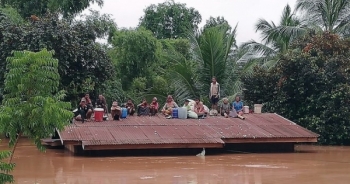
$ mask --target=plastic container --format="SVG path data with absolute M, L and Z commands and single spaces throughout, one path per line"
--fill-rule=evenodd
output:
M 249 112 L 249 106 L 244 106 L 243 109 L 243 113 L 248 114 Z
M 172 118 L 178 118 L 178 108 L 173 108 L 172 111 Z
M 254 104 L 254 113 L 261 113 L 262 109 L 262 104 Z
M 179 108 L 178 109 L 178 118 L 181 119 L 187 119 L 187 108 L 185 107 L 181 107 Z
M 94 111 L 94 115 L 96 123 L 97 122 L 102 122 L 103 121 L 104 109 L 102 108 L 95 108 Z
M 121 108 L 121 118 L 124 119 L 127 117 L 127 108 Z

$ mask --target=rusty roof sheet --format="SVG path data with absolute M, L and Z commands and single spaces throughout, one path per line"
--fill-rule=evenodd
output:
M 265 114 L 247 114 L 245 120 L 241 120 L 237 118 L 211 117 L 204 119 L 166 119 L 161 116 L 145 117 L 131 117 L 118 121 L 88 122 L 83 123 L 77 122 L 68 126 L 64 130 L 59 133 L 62 141 L 81 141 L 83 145 L 109 145 L 132 144 L 166 144 L 170 143 L 174 144 L 179 143 L 183 144 L 204 143 L 217 143 L 224 144 L 223 138 L 284 138 L 311 138 L 318 137 L 318 135 L 274 113 L 267 113 Z

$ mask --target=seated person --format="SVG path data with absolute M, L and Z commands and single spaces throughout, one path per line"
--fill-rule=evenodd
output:
M 221 116 L 225 116 L 223 117 L 228 118 L 231 110 L 231 105 L 228 100 L 227 98 L 223 98 L 223 102 L 220 107 L 220 112 Z
M 111 111 L 111 115 L 114 121 L 115 120 L 120 120 L 121 112 L 121 107 L 119 106 L 117 101 L 114 101 L 112 104 Z
M 166 102 L 162 109 L 162 112 L 166 117 L 167 118 L 169 119 L 172 118 L 172 109 L 174 108 L 178 108 L 178 106 L 173 99 L 171 95 L 168 95 Z
M 138 107 L 137 114 L 138 112 L 138 116 L 145 115 L 149 115 L 149 109 L 148 104 L 146 99 L 143 99 L 142 103 L 141 103 L 136 107 Z
M 91 119 L 87 117 L 91 117 L 92 111 L 92 110 L 86 103 L 85 99 L 83 98 L 81 101 L 75 114 L 75 120 L 84 122 L 87 119 Z
M 187 99 L 186 99 L 184 104 L 183 107 L 186 107 L 187 111 L 191 111 L 191 106 L 189 104 L 190 101 Z
M 108 113 L 107 109 L 107 105 L 105 97 L 103 95 L 99 95 L 99 97 L 96 102 L 96 108 L 103 108 L 105 113 Z
M 239 96 L 236 96 L 232 106 L 234 107 L 232 108 L 236 111 L 237 115 L 240 119 L 245 119 L 245 117 L 243 117 L 243 103 L 240 98 Z
M 133 115 L 135 112 L 135 108 L 133 103 L 131 99 L 129 99 L 125 105 L 125 108 L 127 108 L 128 115 L 134 116 Z
M 150 105 L 150 115 L 154 116 L 157 112 L 158 114 L 159 103 L 158 105 L 157 99 L 158 98 L 154 97 Z
M 84 95 L 86 96 L 82 97 L 85 99 L 86 103 L 86 104 L 89 108 L 93 109 L 93 107 L 92 102 L 88 93 Z
M 205 110 L 204 105 L 199 99 L 198 97 L 196 100 L 195 98 L 194 111 L 198 116 L 198 118 L 205 118 L 205 117 L 207 113 Z

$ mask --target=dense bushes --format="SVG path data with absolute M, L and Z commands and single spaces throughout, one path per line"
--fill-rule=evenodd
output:
M 349 104 L 350 96 L 350 41 L 329 33 L 324 34 L 301 39 L 293 45 L 294 49 L 281 57 L 277 65 L 269 70 L 261 68 L 255 68 L 255 72 L 252 75 L 243 77 L 243 81 L 246 89 L 244 92 L 245 98 L 249 103 L 264 103 L 264 111 L 275 112 L 284 116 L 307 128 L 320 134 L 320 142 L 328 144 L 350 144 L 350 108 Z

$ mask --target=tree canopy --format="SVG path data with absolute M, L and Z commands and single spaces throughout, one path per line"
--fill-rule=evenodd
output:
M 2 19 L 0 26 L 0 45 L 2 49 L 0 51 L 0 61 L 5 61 L 11 54 L 12 50 L 28 50 L 36 52 L 44 48 L 55 51 L 54 56 L 59 62 L 60 86 L 67 91 L 67 100 L 77 100 L 78 96 L 86 92 L 84 86 L 88 80 L 96 83 L 95 87 L 89 91 L 93 91 L 102 85 L 99 81 L 104 81 L 111 77 L 114 71 L 112 63 L 104 47 L 96 42 L 97 38 L 105 36 L 105 27 L 95 23 L 91 19 L 76 21 L 71 23 L 59 18 L 57 14 L 50 14 L 33 24 L 28 24 L 18 25 L 13 23 L 7 19 Z M 4 79 L 6 63 L 2 62 L 0 66 L 0 79 Z M 1 82 L 0 86 L 4 86 Z
M 10 136 L 10 140 L 9 144 L 14 147 L 11 154 L 10 163 L 13 156 L 16 144 L 21 135 L 25 135 L 33 140 L 39 149 L 44 149 L 41 145 L 41 139 L 49 137 L 54 134 L 55 130 L 62 130 L 69 122 L 74 114 L 70 111 L 71 103 L 62 101 L 65 96 L 65 92 L 59 89 L 59 85 L 58 60 L 52 58 L 53 52 L 49 52 L 45 49 L 39 52 L 21 51 L 13 51 L 13 57 L 8 57 L 7 71 L 5 78 L 5 82 L 4 97 L 1 108 L 0 119 L 0 123 L 3 127 L 2 131 L 6 131 Z
M 186 33 L 189 31 L 194 31 L 198 29 L 198 25 L 202 20 L 201 16 L 198 11 L 193 8 L 186 7 L 186 4 L 176 3 L 172 0 L 166 1 L 157 5 L 153 4 L 148 7 L 144 10 L 144 16 L 140 19 L 140 23 L 139 25 L 144 27 L 152 32 L 158 39 L 169 38 L 175 38 L 186 37 Z
M 206 23 L 203 27 L 203 30 L 213 27 L 221 26 L 225 26 L 228 31 L 229 32 L 230 32 L 232 28 L 229 24 L 227 20 L 223 19 L 225 18 L 221 16 L 219 16 L 215 18 L 211 16 L 207 21 L 206 19 Z
M 3 161 L 11 156 L 11 152 L 9 151 L 0 151 L 0 182 L 3 183 L 10 183 L 14 182 L 14 178 L 11 174 L 10 176 L 10 172 L 14 169 L 15 165 L 14 163 L 7 163 Z
M 149 76 L 152 69 L 150 69 L 152 62 L 157 62 L 156 53 L 159 45 L 157 40 L 150 31 L 144 29 L 144 28 L 140 28 L 135 30 L 121 30 L 116 32 L 112 41 L 112 45 L 114 46 L 115 52 L 116 67 L 118 71 L 119 77 L 122 81 L 123 89 L 128 90 L 131 86 L 135 78 Z
M 321 135 L 320 142 L 328 144 L 350 144 L 349 133 L 350 111 L 349 107 L 350 89 L 349 83 L 350 77 L 350 46 L 350 40 L 342 39 L 337 35 L 329 33 L 325 33 L 311 37 L 307 37 L 298 41 L 292 46 L 293 50 L 283 55 L 277 65 L 268 70 L 261 68 L 255 68 L 254 73 L 243 78 L 244 87 L 248 90 L 244 91 L 245 100 L 250 104 L 259 103 L 264 103 L 264 110 L 272 112 L 276 112 Z
M 81 12 L 87 8 L 93 3 L 97 3 L 100 6 L 104 5 L 103 4 L 103 0 L 81 0 L 77 1 L 73 0 L 44 0 L 46 1 L 38 0 L 0 0 L 0 2 L 3 7 L 7 5 L 8 5 L 18 10 L 19 13 L 22 17 L 27 19 L 28 18 L 32 16 L 30 15 L 35 15 L 41 17 L 47 14 L 48 13 L 54 13 L 59 12 L 65 17 L 71 17 Z

